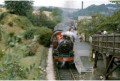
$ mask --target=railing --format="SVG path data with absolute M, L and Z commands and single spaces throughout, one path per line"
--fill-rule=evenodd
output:
M 92 53 L 95 57 L 94 64 L 94 68 L 98 67 L 97 66 L 97 61 L 99 60 L 98 58 L 101 54 L 103 58 L 103 64 L 104 62 L 105 68 L 104 79 L 108 79 L 110 74 L 118 68 L 120 67 L 120 62 L 119 64 L 120 60 L 120 34 L 114 34 L 112 35 L 93 35 L 92 38 Z M 113 68 L 113 64 L 114 66 L 116 68 Z M 117 58 L 117 62 L 116 60 Z
M 120 34 L 115 34 L 111 35 L 96 35 L 92 36 L 92 48 L 95 50 L 100 52 L 101 53 L 108 53 L 114 55 L 112 54 L 120 53 Z

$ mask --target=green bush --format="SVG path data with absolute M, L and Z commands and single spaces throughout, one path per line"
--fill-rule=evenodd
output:
M 46 27 L 42 27 L 38 30 L 37 31 L 36 33 L 40 36 L 39 37 L 38 42 L 46 47 L 49 47 L 50 43 L 50 39 L 52 34 L 52 30 Z
M 25 30 L 29 29 L 33 27 L 33 25 L 30 20 L 26 17 L 22 16 L 16 16 L 18 17 L 14 17 L 13 22 L 14 20 L 14 24 L 15 22 L 17 26 L 20 27 Z
M 25 39 L 33 39 L 34 37 L 34 35 L 38 35 L 39 36 L 38 40 L 39 44 L 41 44 L 45 46 L 46 47 L 48 47 L 50 44 L 50 39 L 52 34 L 52 30 L 46 27 L 39 27 L 37 28 L 33 28 L 26 31 L 24 35 Z
M 11 13 L 19 15 L 26 16 L 29 10 L 30 12 L 32 9 L 33 1 L 25 0 L 23 1 L 19 0 L 21 1 L 10 1 L 6 0 L 4 1 L 6 9 L 8 9 Z
M 27 56 L 34 56 L 35 54 L 36 53 L 31 50 L 27 50 L 25 54 L 24 53 L 25 58 Z
M 10 47 L 14 47 L 15 45 L 15 40 L 16 42 L 14 32 L 8 33 L 9 36 L 8 39 L 7 43 Z
M 1 68 L 5 71 L 1 71 L 0 76 L 1 80 L 7 80 L 5 79 L 10 80 L 22 80 L 27 78 L 26 75 L 25 71 L 26 73 L 26 70 L 25 70 L 20 66 L 17 64 L 3 64 L 3 66 Z
M 1 49 L 0 52 L 0 60 L 5 54 Z
M 13 22 L 9 22 L 8 25 L 11 27 L 13 27 Z
M 5 12 L 0 15 L 0 20 L 1 20 L 9 14 L 10 13 Z
M 2 25 L 0 25 L 0 42 L 2 39 Z
M 46 26 L 51 29 L 53 30 L 54 28 L 57 24 L 57 22 L 52 20 L 47 20 L 47 21 L 44 26 Z
M 32 39 L 34 36 L 34 32 L 35 34 L 36 30 L 37 29 L 34 28 L 26 30 L 25 35 L 24 33 L 24 38 L 27 39 Z

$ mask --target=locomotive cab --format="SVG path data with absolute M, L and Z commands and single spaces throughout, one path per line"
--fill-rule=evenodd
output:
M 62 38 L 62 34 L 61 36 L 62 33 L 60 29 L 59 31 L 55 31 L 51 38 L 51 42 L 52 42 L 53 49 L 56 49 L 58 45 L 58 44 Z

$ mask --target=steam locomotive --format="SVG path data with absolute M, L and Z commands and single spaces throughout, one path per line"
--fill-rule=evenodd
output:
M 71 40 L 70 36 L 64 35 L 62 34 L 62 30 L 59 30 L 55 31 L 51 38 L 52 45 L 53 51 L 53 58 L 54 62 L 58 63 L 56 64 L 62 67 L 63 66 L 67 63 L 72 64 L 73 64 L 74 57 L 73 44 L 72 40 Z

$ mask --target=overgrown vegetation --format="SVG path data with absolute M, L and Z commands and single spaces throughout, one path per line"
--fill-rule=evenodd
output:
M 24 37 L 27 39 L 33 39 L 36 34 L 38 37 L 38 42 L 46 47 L 49 47 L 50 43 L 50 39 L 52 34 L 52 30 L 50 30 L 50 29 L 46 27 L 40 27 L 42 28 L 37 27 L 39 28 L 33 28 L 26 31 Z
M 106 15 L 112 15 L 114 11 L 118 10 L 120 7 L 120 5 L 118 4 L 105 4 L 98 5 L 92 4 L 94 5 L 91 5 L 86 8 L 81 9 L 76 11 L 77 12 L 73 12 L 73 13 L 69 15 L 75 19 L 78 19 L 78 16 L 88 16 L 92 15 L 96 13 L 100 13 L 100 14 L 108 16 Z M 118 2 L 119 3 L 119 1 L 116 1 L 116 3 Z M 113 0 L 111 0 L 111 1 L 112 1 Z
M 5 54 L 0 48 L 0 61 L 1 59 Z
M 38 10 L 43 11 L 48 11 L 53 13 L 51 14 L 53 18 L 53 21 L 57 23 L 61 22 L 62 18 L 62 10 L 60 8 L 54 7 L 55 8 L 49 7 L 42 7 Z
M 5 12 L 1 14 L 0 19 L 1 20 L 9 14 L 10 13 Z
M 19 15 L 25 16 L 29 13 L 27 12 L 31 12 L 32 8 L 33 1 L 26 0 L 24 1 L 5 1 L 5 7 L 9 10 L 11 11 L 9 12 Z
M 82 20 L 78 22 L 78 29 L 79 33 L 83 33 L 83 32 L 87 34 L 89 36 L 101 31 L 101 30 L 105 30 L 109 32 L 107 33 L 120 33 L 120 22 L 119 24 L 120 20 L 120 10 L 119 10 L 115 12 L 114 13 L 114 14 L 110 16 L 104 16 L 100 14 L 95 14 L 92 18 L 91 20 L 85 19 Z
M 25 34 L 24 35 L 25 39 L 33 39 L 36 31 L 38 30 L 35 28 L 33 28 L 31 29 L 26 30 Z
M 52 12 L 53 8 L 51 7 L 42 7 L 38 10 L 43 11 L 47 11 Z
M 13 20 L 16 24 L 18 26 L 25 30 L 26 30 L 33 27 L 33 25 L 30 21 L 30 20 L 23 16 L 18 16 L 20 17 L 15 17 Z
M 38 42 L 46 47 L 49 47 L 50 45 L 50 39 L 52 35 L 52 31 L 49 29 L 45 27 L 41 27 L 43 28 L 39 28 L 41 29 L 37 31 L 37 32 L 39 36 Z
M 45 73 L 42 73 L 40 68 L 38 67 L 42 65 L 41 61 L 46 59 L 47 53 L 48 48 L 50 44 L 50 39 L 52 32 L 52 30 L 57 23 L 59 23 L 53 20 L 51 15 L 51 19 L 41 12 L 37 15 L 31 13 L 32 7 L 32 2 L 30 1 L 5 1 L 5 7 L 10 10 L 8 12 L 4 12 L 0 14 L 0 47 L 0 79 L 3 80 L 24 80 L 26 79 L 31 80 L 35 80 L 46 79 L 45 74 Z M 43 58 L 43 53 L 45 57 Z M 46 65 L 46 63 L 43 64 Z M 44 76 L 42 75 L 44 74 Z M 45 67 L 44 68 L 45 70 Z
M 52 14 L 54 19 L 57 23 L 61 22 L 62 18 L 62 10 L 58 9 L 60 8 L 55 8 L 52 10 Z
M 38 27 L 43 26 L 44 26 L 49 28 L 53 30 L 54 28 L 57 24 L 57 23 L 61 22 L 62 18 L 61 20 L 62 16 L 61 18 L 62 11 L 58 8 L 50 8 L 51 10 L 51 14 L 48 18 L 45 14 L 44 11 L 48 10 L 45 8 L 40 9 L 42 8 L 40 8 L 37 13 L 38 14 L 28 14 L 27 16 L 30 20 L 35 26 L 40 26 Z
M 43 12 L 39 12 L 37 15 L 33 14 L 31 14 L 27 15 L 27 16 L 33 24 L 33 25 L 41 27 L 42 26 L 49 27 L 47 28 L 53 29 L 54 29 L 54 28 L 57 23 L 53 20 L 49 19 Z
M 5 12 L 1 14 L 0 23 L 4 25 L 7 24 L 11 27 L 15 26 L 14 25 L 23 29 L 26 30 L 32 27 L 33 27 L 33 25 L 29 19 L 24 16 L 18 16 L 14 14 L 10 14 L 10 13 Z
M 32 40 L 34 39 L 28 39 L 26 40 L 22 38 L 22 42 L 17 42 L 17 38 L 15 38 L 19 36 L 17 36 L 13 33 L 7 33 L 10 35 L 5 35 L 9 37 L 5 38 L 7 37 L 3 37 L 9 42 L 10 46 L 9 45 L 5 45 L 7 47 L 3 48 L 0 48 L 0 79 L 3 80 L 22 80 L 27 79 L 31 80 L 36 79 L 41 79 L 40 76 L 41 76 L 39 66 L 40 66 L 40 62 L 42 59 L 41 60 L 42 54 L 45 54 L 42 50 L 46 49 L 46 52 L 47 50 L 47 48 L 45 48 L 38 43 L 38 42 Z M 2 40 L 0 41 L 4 44 L 4 41 Z M 11 48 L 11 45 L 15 45 L 13 46 Z M 26 59 L 29 58 L 31 59 Z M 10 41 L 9 39 L 10 37 Z M 13 40 L 14 38 L 14 42 Z M 0 44 L 1 46 L 1 42 Z M 47 51 L 46 53 L 47 55 Z M 25 63 L 25 67 L 24 65 Z M 24 60 L 25 59 L 27 60 Z
M 0 79 L 3 80 L 25 80 L 25 79 L 29 80 L 33 80 L 44 79 L 39 77 L 42 76 L 40 72 L 40 67 L 39 69 L 40 63 L 41 61 L 43 57 L 42 57 L 44 53 L 46 56 L 47 52 L 43 52 L 48 50 L 45 47 L 41 46 L 40 46 L 38 54 L 37 52 L 36 55 L 32 56 L 29 56 L 25 57 L 22 55 L 26 52 L 20 48 L 22 47 L 23 48 L 23 45 L 21 45 L 21 47 L 17 48 L 19 47 L 12 48 L 14 49 L 9 48 L 8 50 L 10 50 L 9 52 L 7 51 L 9 53 L 5 53 L 5 51 L 2 51 L 3 53 L 3 55 L 1 59 L 0 60 Z M 24 49 L 26 49 L 25 47 Z M 1 52 L 0 53 L 1 55 Z

